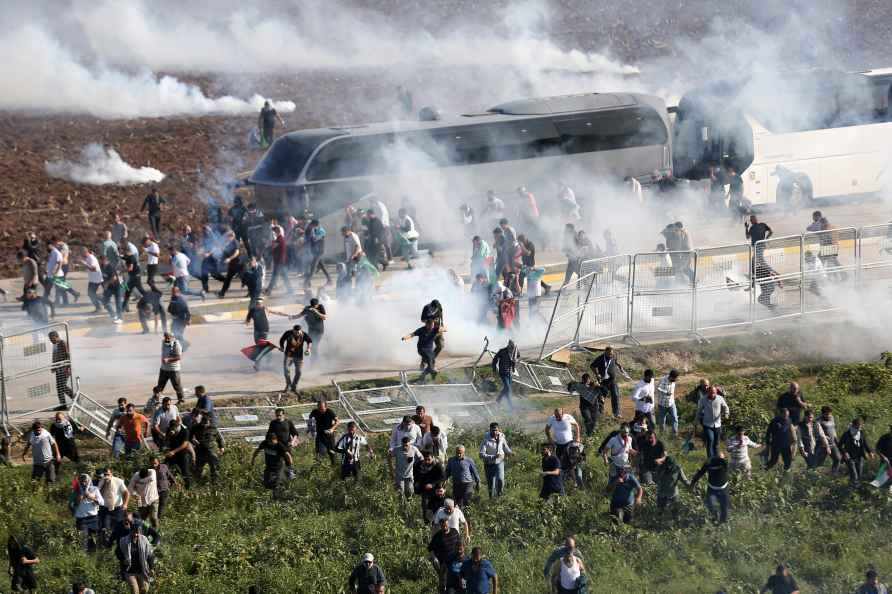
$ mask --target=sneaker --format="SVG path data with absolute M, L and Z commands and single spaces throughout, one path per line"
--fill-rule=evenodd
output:
M 118 324 L 122 324 L 123 322 L 123 320 L 119 317 L 114 319 L 113 318 L 113 323 L 117 325 Z
M 81 296 L 81 293 L 79 292 L 75 292 L 74 295 L 74 303 L 76 304 L 79 300 Z
M 201 297 L 202 302 L 206 301 L 207 293 L 206 291 L 202 290 L 200 294 L 200 299 Z
M 294 470 L 292 470 L 294 469 L 289 467 L 286 472 L 287 476 L 289 480 L 292 480 L 296 478 L 296 474 Z
M 225 294 L 221 291 L 219 291 L 216 293 L 217 297 L 221 299 L 225 297 Z

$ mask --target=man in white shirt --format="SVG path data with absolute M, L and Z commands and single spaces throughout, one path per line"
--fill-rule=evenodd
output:
M 116 525 L 122 521 L 129 504 L 130 493 L 123 479 L 115 477 L 110 467 L 102 471 L 102 477 L 99 481 L 98 487 L 103 499 L 103 503 L 99 509 L 99 525 L 105 541 Z
M 655 393 L 654 376 L 654 372 L 650 369 L 645 369 L 642 380 L 637 383 L 632 392 L 631 399 L 633 400 L 636 414 L 641 413 L 648 419 L 648 427 L 653 428 L 656 426 L 654 414 L 654 397 Z
M 676 437 L 678 433 L 678 416 L 675 398 L 675 394 L 677 379 L 680 373 L 675 369 L 671 369 L 668 375 L 662 377 L 656 389 L 658 397 L 658 410 L 657 419 L 660 423 L 661 431 L 665 431 L 667 417 L 670 421 L 673 433 Z
M 63 262 L 63 258 L 61 253 L 57 248 L 54 241 L 46 241 L 48 253 L 46 264 L 46 275 L 43 283 L 45 291 L 45 297 L 48 301 L 51 292 L 55 289 L 55 305 L 60 305 L 62 296 L 63 289 L 55 284 L 54 279 L 62 280 L 64 273 L 62 268 Z
M 173 270 L 174 282 L 174 286 L 178 288 L 183 295 L 195 295 L 205 299 L 205 293 L 203 290 L 198 292 L 188 289 L 189 269 L 191 262 L 190 258 L 184 253 L 180 247 L 175 246 L 173 255 L 171 258 L 171 265 Z
M 490 498 L 502 496 L 505 478 L 504 461 L 506 457 L 514 455 L 505 437 L 501 431 L 498 423 L 494 422 L 490 424 L 490 430 L 484 436 L 480 448 L 480 456 L 483 461 L 488 490 Z
M 761 445 L 751 440 L 746 434 L 742 426 L 738 426 L 734 428 L 734 435 L 727 440 L 726 445 L 728 451 L 730 455 L 730 470 L 741 472 L 749 478 L 751 474 L 752 465 L 749 455 L 749 447 L 760 448 Z
M 448 451 L 448 439 L 446 433 L 436 425 L 432 425 L 429 432 L 423 433 L 420 444 L 419 449 L 423 451 L 427 451 L 431 452 L 432 456 L 442 464 L 445 464 Z
M 432 522 L 432 533 L 436 533 L 439 529 L 441 519 L 446 519 L 448 526 L 452 529 L 462 531 L 462 526 L 465 538 L 465 541 L 469 543 L 471 537 L 469 524 L 461 509 L 456 505 L 453 499 L 447 498 L 444 502 L 444 506 L 439 509 L 434 515 Z
M 81 262 L 87 270 L 88 290 L 88 296 L 95 309 L 94 313 L 98 313 L 102 311 L 102 304 L 97 292 L 103 281 L 103 276 L 100 264 L 98 259 L 91 248 L 84 246 L 82 250 L 83 256 Z
M 406 209 L 402 208 L 398 210 L 398 231 L 400 238 L 401 254 L 407 264 L 408 269 L 413 269 L 411 260 L 417 256 L 417 249 L 419 234 L 416 228 L 414 221 Z
M 620 470 L 629 466 L 630 456 L 638 454 L 632 446 L 632 440 L 628 424 L 623 423 L 618 432 L 608 439 L 600 451 L 604 460 L 609 466 L 609 479 L 613 479 L 618 474 Z
M 99 531 L 99 524 L 98 517 L 100 507 L 105 503 L 98 487 L 93 484 L 89 474 L 84 473 L 79 475 L 71 502 L 77 530 L 84 540 L 84 547 L 88 552 L 96 549 L 96 543 L 94 537 Z
M 569 443 L 573 441 L 581 441 L 579 425 L 571 415 L 565 414 L 562 408 L 555 408 L 553 415 L 549 417 L 545 430 L 546 436 L 549 442 L 556 445 L 556 454 L 558 458 L 562 458 Z
M 364 254 L 361 242 L 357 234 L 348 227 L 344 225 L 341 229 L 344 242 L 345 262 L 349 274 L 351 278 L 356 274 L 358 265 L 361 258 Z
M 170 397 L 163 397 L 161 407 L 155 411 L 152 420 L 151 433 L 156 446 L 160 448 L 164 445 L 163 440 L 173 419 L 178 418 L 179 414 L 177 406 L 173 404 Z
M 410 437 L 411 445 L 419 446 L 422 435 L 422 432 L 420 428 L 409 415 L 405 415 L 400 423 L 396 425 L 392 431 L 388 449 L 391 456 L 393 452 L 401 447 L 403 437 Z
M 143 238 L 142 244 L 146 257 L 147 283 L 153 289 L 155 289 L 154 278 L 158 271 L 158 266 L 160 258 L 160 247 L 158 243 L 154 241 L 148 235 Z
M 128 489 L 137 499 L 137 505 L 140 516 L 143 521 L 151 521 L 153 526 L 157 529 L 159 525 L 158 511 L 159 499 L 158 487 L 156 471 L 151 468 L 143 468 L 133 474 L 128 484 Z

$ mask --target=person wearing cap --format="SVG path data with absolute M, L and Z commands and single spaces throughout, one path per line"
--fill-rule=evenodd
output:
M 609 514 L 621 522 L 627 524 L 631 524 L 634 513 L 634 507 L 641 504 L 644 491 L 636 477 L 627 468 L 620 468 L 618 472 L 610 481 L 606 487 L 611 496 L 609 506 Z
M 498 576 L 493 566 L 489 560 L 485 559 L 481 547 L 474 547 L 471 553 L 471 557 L 463 562 L 460 573 L 466 584 L 464 594 L 499 594 L 499 583 Z M 492 587 L 489 586 L 491 581 Z
M 163 336 L 161 356 L 161 365 L 158 378 L 157 387 L 159 393 L 163 391 L 169 381 L 171 382 L 177 396 L 177 404 L 183 403 L 184 398 L 180 376 L 182 355 L 184 350 L 180 343 L 171 332 L 165 332 Z
M 356 594 L 362 594 L 379 592 L 383 592 L 383 587 L 386 583 L 385 575 L 381 569 L 375 562 L 374 556 L 370 553 L 366 553 L 362 558 L 362 560 L 352 571 L 348 580 L 348 588 L 351 593 Z
M 99 532 L 99 508 L 104 505 L 104 500 L 98 487 L 93 485 L 90 475 L 86 473 L 81 473 L 78 478 L 69 498 L 69 505 L 75 518 L 76 530 L 82 535 L 84 550 L 91 551 L 96 549 L 95 537 Z
M 447 474 L 452 481 L 453 489 L 453 498 L 461 507 L 465 507 L 470 503 L 475 490 L 479 489 L 480 478 L 475 464 L 473 460 L 465 456 L 465 446 L 459 445 L 455 451 L 455 455 L 448 460 L 446 467 Z
M 789 571 L 788 567 L 784 564 L 779 564 L 776 568 L 775 573 L 769 577 L 765 585 L 759 590 L 760 594 L 799 594 L 799 588 L 795 580 Z
M 888 590 L 887 586 L 879 582 L 878 573 L 873 569 L 871 569 L 866 572 L 865 581 L 855 592 L 855 594 L 888 594 Z
M 660 379 L 656 389 L 658 404 L 657 420 L 659 424 L 661 432 L 665 432 L 668 418 L 671 425 L 673 435 L 678 436 L 678 415 L 675 397 L 676 386 L 679 373 L 678 369 L 671 369 L 667 375 Z M 656 425 L 652 428 L 656 430 Z
M 489 432 L 485 433 L 480 448 L 480 456 L 483 461 L 488 490 L 490 498 L 501 496 L 504 490 L 505 474 L 504 460 L 513 454 L 504 435 L 501 431 L 498 423 L 492 421 Z

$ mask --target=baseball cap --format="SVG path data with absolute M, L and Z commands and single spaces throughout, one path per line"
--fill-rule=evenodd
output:
M 371 553 L 367 553 L 362 557 L 363 562 L 374 562 L 374 557 Z

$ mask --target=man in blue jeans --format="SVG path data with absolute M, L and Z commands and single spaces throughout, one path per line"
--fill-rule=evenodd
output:
M 705 499 L 705 504 L 710 514 L 719 523 L 727 522 L 729 513 L 730 501 L 728 486 L 729 465 L 723 454 L 719 454 L 706 461 L 692 478 L 690 484 L 692 490 L 701 477 L 706 473 L 708 482 Z
M 500 430 L 498 423 L 494 422 L 490 424 L 490 430 L 485 434 L 480 447 L 480 456 L 484 463 L 485 474 L 490 498 L 501 496 L 504 488 L 505 475 L 504 462 L 505 458 L 513 454 L 504 435 Z
M 512 398 L 512 381 L 519 355 L 518 349 L 514 344 L 512 340 L 509 340 L 506 347 L 499 350 L 495 355 L 492 362 L 492 371 L 498 374 L 503 386 L 502 390 L 497 398 L 497 402 L 501 402 L 502 398 L 506 398 L 509 409 L 513 409 Z
M 727 419 L 731 413 L 723 396 L 719 395 L 717 387 L 712 386 L 708 389 L 706 397 L 702 397 L 697 407 L 697 420 L 702 424 L 708 459 L 717 457 L 719 445 L 721 441 L 721 430 L 722 418 Z

